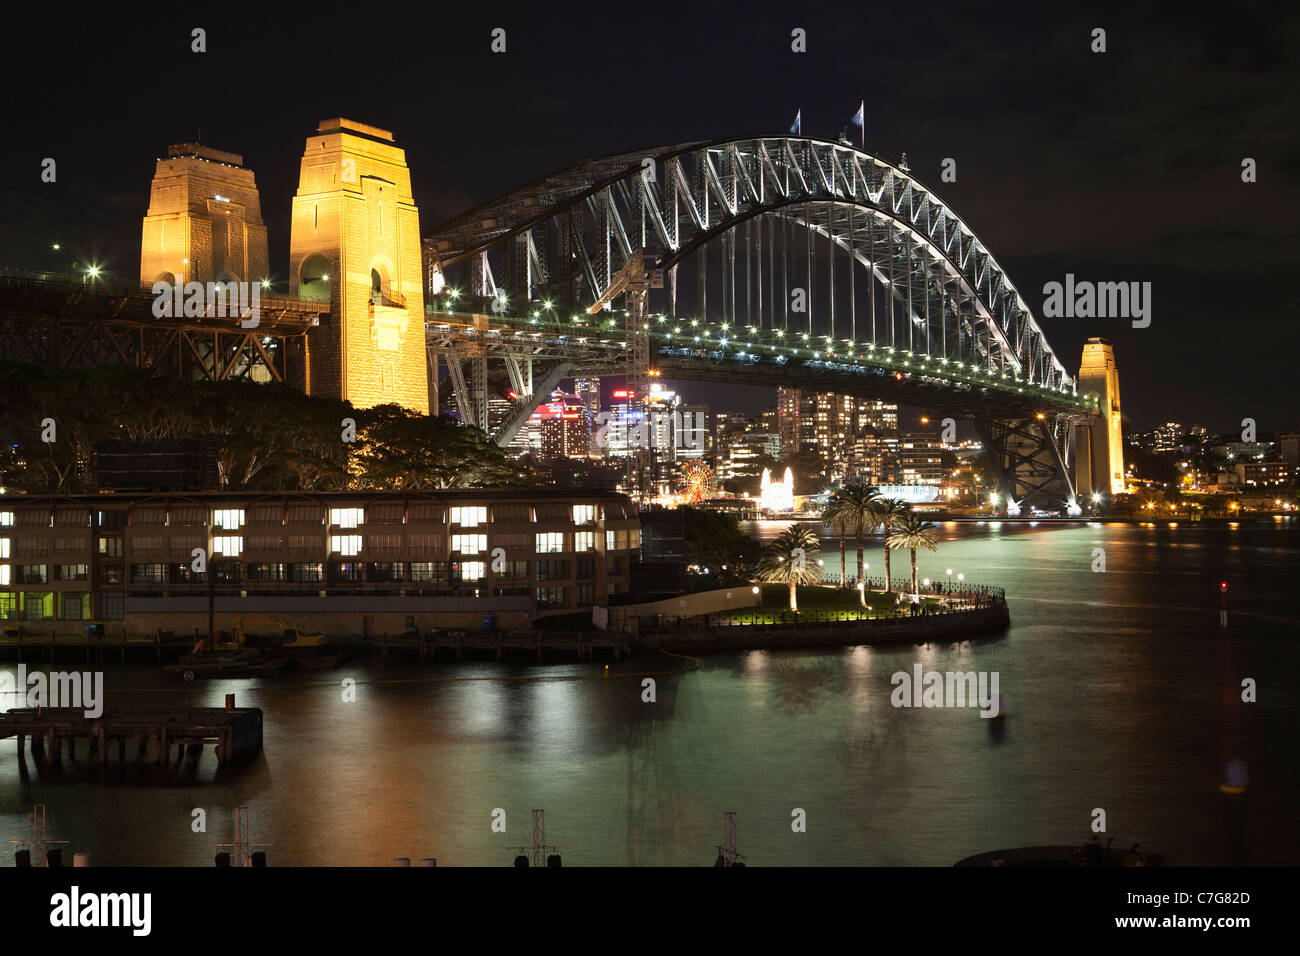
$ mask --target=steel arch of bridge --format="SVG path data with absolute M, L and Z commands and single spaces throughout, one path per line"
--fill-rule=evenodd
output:
M 425 252 L 431 295 L 458 269 L 468 269 L 470 298 L 483 304 L 503 294 L 516 315 L 525 315 L 546 289 L 561 288 L 561 311 L 572 311 L 603 298 L 626 260 L 649 249 L 666 276 L 666 316 L 676 318 L 677 268 L 689 255 L 758 221 L 758 323 L 748 314 L 743 324 L 788 333 L 807 317 L 791 313 L 788 287 L 776 294 L 772 269 L 765 315 L 761 274 L 763 223 L 789 223 L 824 242 L 829 241 L 873 277 L 870 321 L 835 319 L 833 292 L 828 312 L 809 280 L 808 339 L 832 346 L 824 357 L 865 348 L 895 349 L 981 371 L 1013 383 L 1073 397 L 1077 384 L 1053 351 L 1016 287 L 975 233 L 941 200 L 899 166 L 843 142 L 779 135 L 660 147 L 584 162 L 525 184 L 447 222 L 425 237 Z M 879 286 L 902 315 L 879 323 L 873 294 Z M 805 280 L 814 279 L 812 251 Z M 733 290 L 729 313 L 738 312 Z M 733 238 L 731 282 L 735 283 Z

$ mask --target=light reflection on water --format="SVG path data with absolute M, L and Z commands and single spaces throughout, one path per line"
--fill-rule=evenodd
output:
M 1092 808 L 1103 807 L 1117 845 L 1139 842 L 1179 864 L 1214 864 L 1226 861 L 1225 822 L 1218 786 L 1228 754 L 1243 756 L 1250 770 L 1248 845 L 1252 863 L 1295 864 L 1300 843 L 1294 808 L 1300 796 L 1294 710 L 1300 699 L 1293 649 L 1300 616 L 1290 602 L 1300 567 L 1300 538 L 1294 522 L 1240 522 L 1238 526 L 940 524 L 940 551 L 918 555 L 919 575 L 943 580 L 946 567 L 1007 590 L 1014 625 L 1005 635 L 943 646 L 740 653 L 709 657 L 699 672 L 657 677 L 657 703 L 642 703 L 637 672 L 675 670 L 682 661 L 645 655 L 602 670 L 603 664 L 359 664 L 272 682 L 245 680 L 169 686 L 152 667 L 108 667 L 111 703 L 158 704 L 194 692 L 194 704 L 219 706 L 227 690 L 267 713 L 263 758 L 232 774 L 217 774 L 212 756 L 163 771 L 131 760 L 100 771 L 83 750 L 57 774 L 0 743 L 0 840 L 26 838 L 31 804 L 47 803 L 51 836 L 92 852 L 95 864 L 212 865 L 212 843 L 229 842 L 232 807 L 250 806 L 254 842 L 270 843 L 270 864 L 390 865 L 395 856 L 437 856 L 440 865 L 510 865 L 513 846 L 530 842 L 529 809 L 545 807 L 548 843 L 565 844 L 565 864 L 710 865 L 724 810 L 738 810 L 740 847 L 750 865 L 948 864 L 971 853 L 1007 846 L 1086 840 Z M 890 675 L 919 661 L 930 670 L 996 670 L 1012 711 L 1002 732 L 969 709 L 896 709 L 890 705 Z M 1220 579 L 1230 583 L 1231 644 L 1217 628 Z M 1238 682 L 1248 675 L 1260 683 L 1260 703 L 1237 704 Z M 461 677 L 583 675 L 579 680 L 475 681 Z M 343 702 L 338 682 L 348 675 L 360 680 L 356 703 Z M 208 810 L 208 833 L 191 833 L 191 810 Z M 783 524 L 763 521 L 749 527 L 761 538 L 774 537 Z M 1107 573 L 1090 572 L 1094 547 L 1106 548 Z M 808 833 L 790 832 L 793 809 L 807 811 Z M 837 540 L 826 535 L 826 564 L 838 573 Z M 490 830 L 496 807 L 507 811 L 508 833 Z M 868 540 L 867 561 L 879 567 L 879 537 Z

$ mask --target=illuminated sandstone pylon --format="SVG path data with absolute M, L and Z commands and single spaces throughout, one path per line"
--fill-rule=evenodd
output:
M 317 134 L 308 138 L 301 164 L 300 183 L 293 202 L 290 244 L 290 295 L 332 303 L 330 317 L 307 336 L 305 389 L 311 394 L 343 398 L 362 408 L 393 401 L 420 413 L 428 413 L 428 389 L 424 340 L 422 265 L 418 217 L 403 149 L 395 146 L 390 132 L 340 118 L 321 121 Z
M 1117 368 L 1112 345 L 1105 338 L 1092 337 L 1085 342 L 1079 376 L 1080 393 L 1094 392 L 1099 398 L 1099 416 L 1092 424 L 1081 426 L 1076 436 L 1077 483 L 1079 494 L 1099 493 L 1112 495 L 1125 493 L 1121 410 Z
M 140 280 L 145 286 L 158 282 L 261 282 L 268 274 L 267 232 L 261 216 L 259 194 L 252 171 L 242 167 L 242 156 L 191 143 L 169 145 L 168 156 L 157 160 L 148 210 L 143 222 Z

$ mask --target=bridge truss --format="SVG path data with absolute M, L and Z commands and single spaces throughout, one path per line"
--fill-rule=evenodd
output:
M 1002 492 L 1013 509 L 1028 498 L 1072 499 L 1073 426 L 1095 415 L 1095 397 L 1082 395 L 1011 280 L 971 228 L 906 169 L 845 143 L 781 135 L 666 146 L 587 161 L 522 185 L 437 227 L 425 237 L 431 371 L 445 362 L 464 419 L 486 428 L 487 360 L 499 354 L 509 370 L 518 405 L 496 435 L 504 444 L 558 379 L 579 374 L 619 374 L 644 383 L 648 364 L 664 376 L 784 385 L 880 398 L 974 421 L 1003 467 Z M 626 266 L 649 253 L 648 295 L 610 295 Z M 547 370 L 534 378 L 532 363 L 541 362 Z
M 329 304 L 272 296 L 261 297 L 259 326 L 243 330 L 238 319 L 197 317 L 156 318 L 152 311 L 155 296 L 145 289 L 127 284 L 87 283 L 82 278 L 25 273 L 0 274 L 0 355 L 17 361 L 80 368 L 119 363 L 192 380 L 219 381 L 238 378 L 301 384 L 302 370 L 291 368 L 291 353 L 300 356 L 305 335 L 330 308 Z

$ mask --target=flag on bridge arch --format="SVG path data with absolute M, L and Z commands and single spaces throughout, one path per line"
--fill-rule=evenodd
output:
M 859 127 L 862 131 L 862 143 L 865 144 L 865 127 L 864 116 L 865 100 L 860 102 L 859 110 L 855 113 L 851 119 L 851 125 Z
M 795 119 L 790 129 L 790 133 L 794 135 L 801 135 L 801 108 L 797 109 L 797 110 Z

